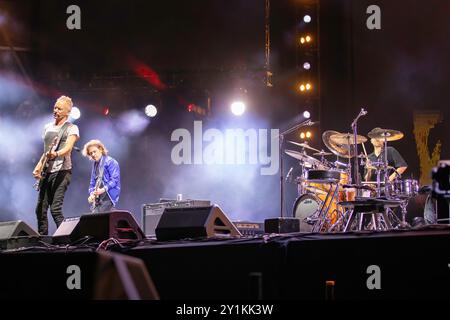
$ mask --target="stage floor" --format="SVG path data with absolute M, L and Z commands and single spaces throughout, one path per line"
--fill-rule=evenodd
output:
M 213 239 L 160 242 L 149 239 L 127 246 L 112 244 L 107 249 L 110 254 L 137 258 L 143 262 L 161 300 L 274 299 L 278 300 L 373 299 L 450 299 L 450 229 L 446 224 L 416 231 L 360 232 L 333 234 L 287 234 L 283 235 L 267 234 L 259 237 L 234 239 Z M 83 244 L 75 246 L 56 246 L 43 242 L 32 247 L 13 250 L 3 250 L 0 255 L 0 275 L 2 286 L 0 298 L 92 299 L 98 271 L 99 257 L 106 251 L 97 249 L 97 244 Z M 81 290 L 67 289 L 68 266 L 80 266 L 83 277 Z

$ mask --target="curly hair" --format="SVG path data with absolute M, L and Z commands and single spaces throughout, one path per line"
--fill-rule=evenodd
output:
M 94 146 L 101 150 L 102 155 L 107 155 L 108 153 L 108 151 L 104 145 L 100 140 L 94 139 L 95 140 L 91 140 L 84 145 L 82 152 L 83 156 L 88 157 L 92 159 L 88 153 L 88 149 Z

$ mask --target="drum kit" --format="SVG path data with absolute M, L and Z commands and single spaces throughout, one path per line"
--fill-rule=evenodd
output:
M 395 181 L 389 181 L 388 176 L 396 169 L 388 165 L 387 155 L 383 161 L 375 162 L 369 161 L 364 144 L 368 139 L 364 136 L 352 133 L 343 133 L 331 130 L 323 132 L 322 139 L 324 144 L 329 150 L 319 150 L 310 146 L 307 142 L 300 143 L 292 141 L 287 141 L 295 147 L 283 151 L 289 156 L 299 161 L 299 175 L 290 181 L 297 183 L 298 195 L 293 207 L 293 216 L 300 219 L 300 232 L 341 232 L 361 230 L 378 230 L 405 229 L 410 227 L 406 220 L 406 208 L 409 200 L 418 194 L 419 188 L 418 181 L 410 179 L 400 179 L 400 174 Z M 388 129 L 377 128 L 368 134 L 369 138 L 383 141 L 385 150 L 387 150 L 387 142 L 399 140 L 405 136 L 400 131 Z M 356 164 L 364 166 L 365 170 L 371 170 L 376 174 L 377 180 L 360 182 L 356 177 L 352 182 L 352 169 Z M 357 145 L 361 145 L 364 150 L 364 154 L 357 155 Z M 396 215 L 397 208 L 401 208 L 401 219 Z M 351 161 L 356 158 L 354 165 Z

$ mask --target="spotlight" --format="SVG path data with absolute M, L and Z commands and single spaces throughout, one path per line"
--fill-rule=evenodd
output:
M 245 111 L 246 107 L 244 103 L 240 101 L 236 101 L 231 104 L 231 110 L 233 114 L 237 116 L 241 116 Z
M 300 137 L 301 139 L 305 139 L 305 133 L 303 132 L 301 132 Z
M 311 116 L 309 111 L 304 111 L 303 113 L 303 117 L 307 119 L 311 118 L 309 117 Z
M 153 105 L 150 104 L 145 107 L 145 114 L 149 117 L 155 117 L 157 113 L 157 108 Z
M 302 90 L 302 92 L 305 91 L 305 89 L 306 89 L 304 84 L 301 84 L 299 88 L 301 92 Z
M 312 87 L 310 83 L 307 83 L 305 87 L 308 92 Z
M 303 18 L 303 21 L 306 23 L 310 23 L 312 19 L 311 20 L 311 16 L 307 15 L 306 14 Z
M 74 106 L 71 111 L 69 117 L 74 120 L 76 120 L 80 118 L 81 114 L 80 110 L 79 108 Z
M 308 43 L 312 41 L 312 39 L 308 34 L 308 37 L 307 35 L 305 39 L 306 41 Z
M 308 139 L 311 138 L 312 135 L 310 131 L 307 131 L 306 134 L 306 136 Z
M 311 66 L 309 62 L 304 62 L 303 67 L 305 70 L 310 70 Z
M 304 44 L 306 41 L 304 37 L 301 37 L 300 40 L 301 44 Z

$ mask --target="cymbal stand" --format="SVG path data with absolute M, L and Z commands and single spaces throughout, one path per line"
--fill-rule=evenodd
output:
M 384 183 L 385 181 L 384 187 L 385 191 L 385 195 L 388 199 L 391 195 L 390 192 L 388 188 L 389 178 L 388 173 L 389 175 L 388 167 L 387 148 L 387 135 L 384 135 L 384 172 L 385 170 L 384 179 Z
M 313 122 L 309 119 L 307 120 L 302 122 L 280 133 L 279 134 L 279 160 L 280 182 L 280 217 L 283 218 L 284 216 L 284 179 L 282 150 L 283 150 L 284 139 L 285 135 L 286 135 L 296 130 L 301 127 L 308 125 L 312 125 Z
M 320 232 L 323 228 L 326 222 L 327 222 L 330 228 L 330 219 L 328 218 L 328 214 L 330 210 L 333 200 L 338 199 L 339 185 L 337 179 L 329 181 L 330 188 L 325 199 L 322 204 L 320 209 L 317 214 L 317 219 L 312 229 L 312 232 Z M 330 197 L 331 194 L 331 199 Z
M 367 111 L 363 109 L 365 108 L 361 108 L 361 110 L 357 117 L 352 122 L 351 126 L 353 130 L 354 140 L 354 152 L 355 156 L 354 163 L 354 168 L 353 166 L 355 183 L 358 186 L 361 184 L 359 175 L 358 156 L 357 130 L 357 123 L 360 117 L 367 115 Z M 361 191 L 358 187 L 356 192 L 356 196 L 361 196 Z M 351 174 L 350 176 L 350 183 L 352 183 Z M 351 154 L 351 150 L 349 150 L 350 152 L 350 156 Z M 350 149 L 350 144 L 349 147 Z

